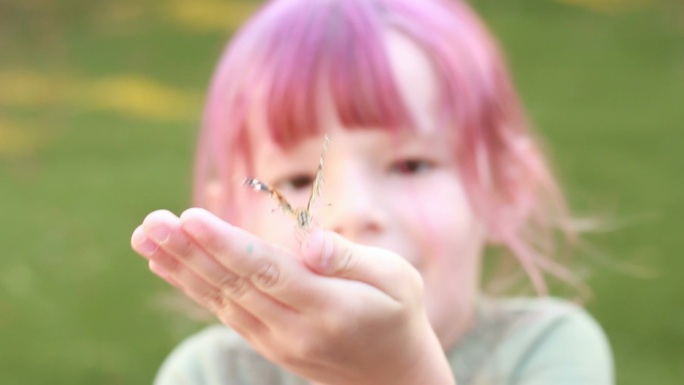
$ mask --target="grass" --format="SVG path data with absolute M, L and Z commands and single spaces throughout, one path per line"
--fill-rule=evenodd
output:
M 0 5 L 0 313 L 0 376 L 6 384 L 124 384 L 149 383 L 163 358 L 180 339 L 202 326 L 166 308 L 163 300 L 171 291 L 147 272 L 144 262 L 128 248 L 129 235 L 148 211 L 163 207 L 178 212 L 188 205 L 190 171 L 195 132 L 208 77 L 227 36 L 254 7 L 253 1 L 119 1 L 106 2 L 33 0 Z M 593 275 L 588 279 L 597 297 L 588 307 L 605 328 L 615 350 L 619 384 L 681 383 L 684 377 L 684 309 L 677 300 L 683 291 L 680 225 L 684 214 L 682 187 L 684 99 L 684 12 L 678 2 L 656 3 L 626 10 L 598 11 L 576 5 L 538 0 L 480 0 L 473 2 L 501 40 L 532 119 L 545 136 L 573 204 L 580 213 L 605 215 L 621 223 L 618 230 L 590 237 L 605 257 L 587 256 Z M 625 272 L 630 263 L 644 267 L 649 279 Z

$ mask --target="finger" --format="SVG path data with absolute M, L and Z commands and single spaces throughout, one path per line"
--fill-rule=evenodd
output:
M 422 290 L 422 279 L 418 271 L 399 255 L 384 249 L 360 245 L 350 242 L 336 233 L 315 228 L 311 233 L 306 243 L 302 245 L 302 257 L 306 264 L 313 270 L 323 275 L 359 281 L 375 287 L 397 300 L 404 298 L 406 294 Z
M 225 297 L 222 295 L 221 291 L 209 284 L 190 270 L 186 268 L 177 260 L 164 250 L 160 248 L 155 254 L 150 257 L 149 266 L 152 271 L 165 280 L 171 280 L 177 284 L 179 288 L 199 304 L 210 310 L 221 307 L 225 301 Z
M 181 228 L 193 238 L 208 254 L 212 256 L 227 269 L 234 272 L 249 282 L 260 291 L 270 296 L 279 302 L 294 309 L 298 309 L 303 306 L 314 290 L 314 281 L 321 278 L 313 274 L 304 266 L 288 251 L 274 247 L 245 231 L 236 227 L 232 226 L 202 209 L 189 209 L 182 214 L 180 220 Z
M 158 244 L 152 240 L 147 237 L 142 227 L 143 226 L 138 226 L 134 231 L 131 237 L 131 246 L 133 250 L 143 257 L 148 258 L 156 252 L 159 248 Z
M 178 244 L 178 236 L 172 237 L 172 228 L 177 225 L 177 217 L 168 211 L 161 210 L 154 212 L 147 216 L 144 223 L 136 228 L 131 239 L 132 246 L 136 252 L 149 259 L 149 266 L 150 270 L 172 285 L 176 287 L 195 302 L 212 312 L 225 324 L 249 340 L 252 335 L 261 335 L 269 329 L 263 322 L 225 295 L 239 287 L 232 279 L 223 277 L 223 286 L 214 286 L 185 266 L 181 260 L 167 251 L 160 243 L 166 243 L 168 248 Z M 155 235 L 157 240 L 148 237 L 145 231 L 146 226 L 150 233 Z M 202 261 L 203 266 L 215 267 L 217 265 Z M 226 277 L 235 277 L 233 273 L 228 273 Z M 186 247 L 184 254 L 191 254 Z M 196 259 L 190 259 L 196 261 L 201 261 L 200 257 Z M 180 246 L 187 246 L 181 242 Z
M 155 241 L 146 236 L 142 226 L 138 226 L 133 233 L 131 239 L 131 246 L 137 253 L 149 260 L 149 269 L 174 287 L 181 288 L 181 284 L 171 277 L 166 270 L 162 268 L 160 264 L 154 262 L 150 259 L 157 255 L 164 252 Z
M 225 298 L 218 288 L 193 271 L 187 264 L 188 260 L 201 265 L 223 268 L 217 264 L 212 266 L 210 258 L 201 258 L 191 247 L 188 243 L 183 241 L 180 232 L 177 217 L 169 211 L 159 210 L 149 214 L 139 228 L 143 232 L 137 229 L 134 233 L 135 242 L 140 245 L 145 245 L 152 252 L 145 255 L 150 259 L 150 269 L 159 275 L 166 279 L 170 278 L 180 285 L 183 290 L 192 298 L 201 305 L 210 309 L 223 307 Z M 178 254 L 183 254 L 183 258 L 178 258 Z
M 273 320 L 282 320 L 289 316 L 294 311 L 267 294 L 259 291 L 247 277 L 243 277 L 228 269 L 201 248 L 181 229 L 177 219 L 173 214 L 166 212 L 158 212 L 148 216 L 143 223 L 143 231 L 151 235 L 165 254 L 172 257 L 173 261 L 162 260 L 173 268 L 172 278 L 182 283 L 193 282 L 199 279 L 203 280 L 205 285 L 209 285 L 216 293 L 208 292 L 203 285 L 194 284 L 191 290 L 194 297 L 201 296 L 209 296 L 202 301 L 212 306 L 222 306 L 222 302 L 216 302 L 217 299 L 230 299 L 241 306 L 252 315 L 266 323 Z M 261 274 L 262 278 L 269 273 Z
M 185 287 L 177 283 L 175 286 L 191 299 L 214 314 L 223 323 L 233 329 L 244 337 L 248 339 L 253 335 L 259 335 L 268 330 L 267 326 L 229 298 L 225 298 L 220 301 L 210 301 L 204 293 L 191 285 Z M 171 273 L 166 270 L 159 261 L 149 260 L 149 266 L 150 270 L 170 283 L 176 282 Z
M 150 270 L 178 288 L 187 296 L 197 303 L 213 313 L 225 324 L 229 326 L 245 337 L 255 334 L 263 333 L 269 328 L 260 320 L 234 301 L 229 293 L 208 283 L 203 279 L 187 268 L 179 261 L 161 248 L 151 257 L 149 264 Z
M 227 269 L 208 254 L 194 242 L 180 229 L 179 220 L 171 213 L 160 211 L 151 214 L 145 219 L 141 228 L 144 236 L 139 235 L 135 238 L 147 237 L 144 243 L 150 249 L 162 249 L 181 263 L 205 279 L 211 284 L 227 291 L 239 291 L 243 282 L 239 276 Z

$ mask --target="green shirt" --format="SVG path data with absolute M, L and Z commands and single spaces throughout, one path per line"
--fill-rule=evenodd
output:
M 474 325 L 446 355 L 459 385 L 613 385 L 614 381 L 612 356 L 605 334 L 593 318 L 581 308 L 563 300 L 548 298 L 518 298 L 501 300 L 483 300 L 478 303 Z M 236 333 L 223 326 L 212 326 L 187 339 L 174 350 L 164 363 L 155 380 L 155 385 L 304 385 L 308 382 L 284 370 L 261 357 Z

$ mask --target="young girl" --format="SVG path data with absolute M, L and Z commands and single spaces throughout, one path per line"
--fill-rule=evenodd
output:
M 198 151 L 195 187 L 196 207 L 177 217 L 167 211 L 153 211 L 133 233 L 132 248 L 148 259 L 151 270 L 217 316 L 223 325 L 209 328 L 183 342 L 166 361 L 156 379 L 157 384 L 457 384 L 613 384 L 611 353 L 602 330 L 585 311 L 562 300 L 547 298 L 543 271 L 568 279 L 568 273 L 545 252 L 559 229 L 569 234 L 563 200 L 535 138 L 528 125 L 497 46 L 477 16 L 463 2 L 439 0 L 273 0 L 238 33 L 220 61 L 209 93 Z M 487 246 L 502 247 L 515 256 L 541 296 L 533 298 L 488 299 L 481 294 L 482 257 Z M 244 177 L 255 178 L 256 192 L 243 185 Z M 330 140 L 327 152 L 321 157 L 325 137 Z M 308 211 L 311 194 L 318 197 Z

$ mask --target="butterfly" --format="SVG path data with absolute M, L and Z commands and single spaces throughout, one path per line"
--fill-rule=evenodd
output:
M 329 144 L 329 139 L 327 135 L 324 138 L 323 150 L 320 158 L 317 170 L 314 177 L 309 198 L 305 207 L 297 208 L 293 208 L 291 204 L 287 201 L 283 194 L 273 187 L 254 178 L 245 178 L 243 184 L 255 190 L 267 193 L 276 201 L 281 209 L 287 214 L 293 217 L 296 223 L 298 229 L 303 230 L 310 228 L 313 222 L 313 217 L 311 213 L 311 208 L 313 203 L 321 194 L 324 173 L 323 172 L 325 156 L 327 152 Z

